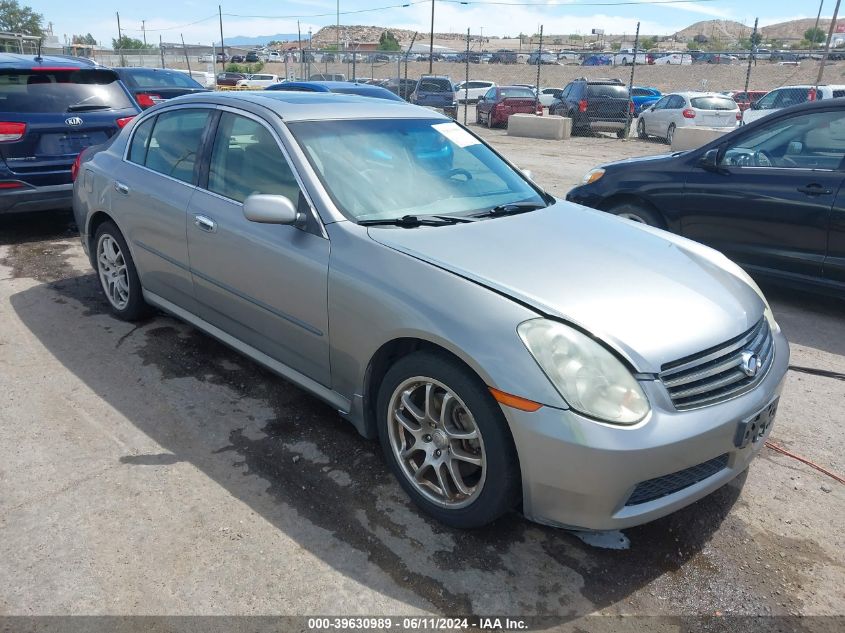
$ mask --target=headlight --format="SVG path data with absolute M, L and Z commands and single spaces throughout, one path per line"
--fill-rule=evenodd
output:
M 588 416 L 610 423 L 629 425 L 641 421 L 648 413 L 650 409 L 647 399 L 640 386 L 631 373 L 613 354 L 591 338 L 564 324 L 544 319 L 533 319 L 518 325 L 519 336 L 546 375 L 561 395 L 572 408 Z
M 595 168 L 586 173 L 582 180 L 582 184 L 590 184 L 595 182 L 602 178 L 605 173 L 605 169 L 601 168 Z

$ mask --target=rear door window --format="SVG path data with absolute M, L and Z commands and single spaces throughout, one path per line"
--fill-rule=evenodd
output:
M 144 165 L 146 160 L 147 150 L 151 134 L 156 117 L 151 117 L 144 121 L 137 126 L 133 135 L 128 154 L 128 160 L 137 164 Z
M 192 108 L 167 111 L 158 116 L 148 143 L 144 165 L 152 170 L 190 184 L 194 183 L 194 171 L 204 131 L 208 125 L 210 114 L 209 110 Z
M 12 69 L 2 69 L 0 73 L 0 112 L 33 113 L 76 113 L 135 108 L 113 71 L 104 69 L 33 70 Z

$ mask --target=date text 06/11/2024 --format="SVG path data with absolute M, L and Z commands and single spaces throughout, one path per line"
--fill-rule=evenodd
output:
M 461 630 L 470 628 L 484 630 L 511 631 L 526 630 L 528 626 L 525 620 L 517 618 L 501 617 L 458 617 L 454 618 L 425 616 L 396 618 L 390 617 L 360 617 L 317 617 L 309 618 L 307 622 L 308 629 L 313 631 L 328 630 L 368 630 L 372 631 L 389 630 L 427 630 L 436 631 Z

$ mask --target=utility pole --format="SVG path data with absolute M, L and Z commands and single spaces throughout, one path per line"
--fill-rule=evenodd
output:
M 819 10 L 818 11 L 817 16 L 814 27 L 814 36 L 817 31 L 819 26 L 820 19 L 820 15 L 823 7 L 824 1 L 825 0 L 820 0 Z M 813 43 L 813 48 L 815 48 L 815 42 L 811 42 L 812 45 Z
M 815 94 L 817 99 L 818 87 L 821 83 L 823 78 L 824 69 L 828 59 L 831 45 L 836 26 L 841 0 L 837 0 L 831 21 L 826 46 L 822 58 L 817 78 L 815 84 Z
M 336 28 L 336 52 L 339 56 L 340 50 L 340 45 L 339 47 L 340 37 L 339 23 L 340 7 L 340 0 L 337 0 Z
M 160 33 L 159 37 L 160 42 L 160 46 L 161 66 L 163 70 L 165 68 L 164 49 L 162 41 L 162 37 Z
M 223 38 L 222 10 L 222 5 L 218 5 L 219 21 L 219 26 L 221 42 L 221 70 L 225 71 L 226 58 L 224 41 Z
M 180 34 L 180 37 L 182 42 L 185 59 L 188 72 L 189 75 L 191 75 L 191 70 L 189 58 L 187 49 L 185 45 L 184 38 L 182 34 Z
M 639 21 L 636 28 L 633 50 L 633 57 L 630 78 L 628 86 L 628 96 L 629 104 L 632 104 L 631 98 L 638 54 L 640 27 Z M 631 106 L 629 105 L 627 112 L 626 123 L 624 128 L 623 139 L 627 141 L 630 135 L 630 131 L 632 120 L 632 115 Z
M 757 48 L 756 42 L 757 36 L 758 18 L 755 18 L 754 27 L 750 38 L 751 46 L 749 54 L 744 90 L 746 93 L 746 98 L 749 87 L 752 62 L 753 62 L 756 56 Z
M 429 63 L 429 74 L 433 74 L 433 51 L 434 29 L 434 20 L 435 4 L 435 0 L 432 0 L 431 9 L 431 25 L 430 40 Z
M 142 30 L 144 46 L 146 47 L 147 45 L 147 43 L 145 31 L 145 20 L 142 20 Z
M 120 21 L 119 12 L 116 12 L 117 23 L 118 29 L 118 46 L 120 61 L 120 65 L 125 66 L 123 54 L 122 39 L 122 33 Z

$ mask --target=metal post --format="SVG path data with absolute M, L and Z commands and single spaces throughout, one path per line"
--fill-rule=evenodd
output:
M 816 30 L 817 31 L 819 26 L 820 16 L 823 7 L 824 1 L 825 0 L 820 0 L 819 10 L 818 11 L 814 26 L 814 35 Z M 813 49 L 815 49 L 815 42 L 811 42 L 812 48 Z
M 145 47 L 145 49 L 147 45 L 145 27 L 145 20 L 142 20 L 142 30 L 143 42 Z
M 336 28 L 336 54 L 340 54 L 339 37 L 339 26 L 340 4 L 340 0 L 337 0 Z
M 432 0 L 431 11 L 431 27 L 430 38 L 429 61 L 429 74 L 433 74 L 433 50 L 434 28 L 434 20 L 435 4 L 435 0 Z
M 184 42 L 184 38 L 182 34 L 180 34 L 180 36 L 183 46 L 183 50 L 186 62 L 188 73 L 190 76 L 191 72 L 191 68 L 188 54 L 187 49 Z
M 297 20 L 298 41 L 300 69 L 300 79 L 304 79 L 303 52 L 301 38 L 300 22 Z
M 353 81 L 357 81 L 357 51 L 353 45 L 352 60 L 352 75 Z
M 636 29 L 633 51 L 633 59 L 628 89 L 629 104 L 623 138 L 627 140 L 629 136 L 632 119 L 632 93 L 635 71 L 638 55 L 639 34 L 640 30 L 640 24 L 638 21 Z
M 543 31 L 544 25 L 540 25 L 539 34 L 539 44 L 537 62 L 537 68 L 535 88 L 535 113 L 539 102 L 540 76 L 541 70 L 543 38 Z
M 754 26 L 751 37 L 751 48 L 749 54 L 744 90 L 746 93 L 746 98 L 750 83 L 751 66 L 756 56 L 756 51 L 757 47 L 755 43 L 757 38 L 758 18 L 755 18 Z
M 123 66 L 125 65 L 123 54 L 122 39 L 122 33 L 120 21 L 119 12 L 116 12 L 118 31 L 118 49 L 120 61 L 120 65 Z
M 225 71 L 226 56 L 225 51 L 225 47 L 223 35 L 222 12 L 222 6 L 218 4 L 219 22 L 219 26 L 221 42 L 221 70 Z
M 410 44 L 405 54 L 405 62 L 404 83 L 400 77 L 398 84 L 398 93 L 400 97 L 407 100 L 407 94 L 403 86 L 407 84 L 408 68 L 408 57 L 411 52 L 417 36 L 419 32 L 415 32 L 413 36 Z
M 160 41 L 160 46 L 161 66 L 163 70 L 165 68 L 164 49 L 162 41 L 162 37 L 160 33 L 159 37 Z
M 465 90 L 464 111 L 463 124 L 467 125 L 468 97 L 469 69 L 470 36 L 470 28 L 467 29 L 466 52 L 465 75 Z
M 814 89 L 814 96 L 817 96 L 818 87 L 821 83 L 823 78 L 824 69 L 828 59 L 831 45 L 836 26 L 841 0 L 837 0 L 831 21 L 826 46 L 822 58 Z

